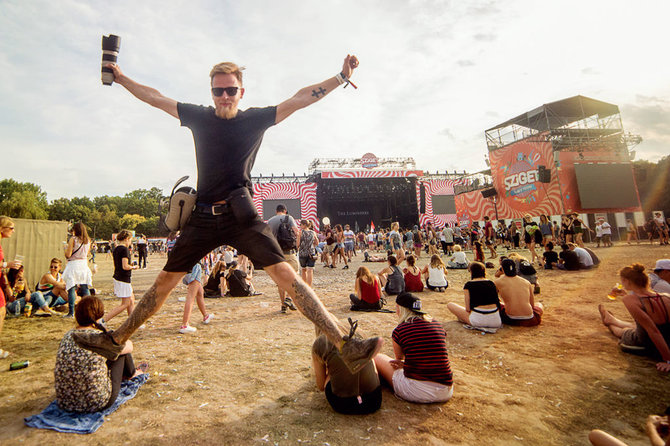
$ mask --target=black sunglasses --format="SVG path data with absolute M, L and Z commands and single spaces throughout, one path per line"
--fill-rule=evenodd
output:
M 216 97 L 219 97 L 223 95 L 224 91 L 230 97 L 234 96 L 238 93 L 239 87 L 213 87 L 211 90 L 213 95 Z

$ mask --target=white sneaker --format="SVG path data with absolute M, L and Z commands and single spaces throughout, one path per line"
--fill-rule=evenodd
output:
M 209 324 L 213 318 L 214 316 L 214 314 L 210 313 L 203 319 L 203 324 Z
M 193 333 L 197 331 L 196 327 L 194 327 L 189 325 L 184 327 L 184 326 L 179 329 L 179 333 L 184 334 Z

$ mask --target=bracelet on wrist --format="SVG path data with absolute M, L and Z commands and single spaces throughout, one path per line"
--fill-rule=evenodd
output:
M 342 88 L 346 88 L 348 85 L 352 85 L 356 90 L 357 88 L 357 87 L 354 83 L 350 81 L 346 75 L 342 72 L 340 72 L 336 77 L 340 83 L 340 86 L 343 82 L 347 84 Z

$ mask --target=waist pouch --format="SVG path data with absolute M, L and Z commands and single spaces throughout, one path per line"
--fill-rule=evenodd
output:
M 238 224 L 245 224 L 258 217 L 257 211 L 252 199 L 249 189 L 246 187 L 241 187 L 232 191 L 227 200 L 235 218 Z

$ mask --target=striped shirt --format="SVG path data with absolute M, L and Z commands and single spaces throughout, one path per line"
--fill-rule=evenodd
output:
M 454 383 L 446 346 L 446 332 L 439 322 L 434 320 L 429 322 L 417 317 L 410 321 L 399 324 L 394 330 L 392 334 L 393 341 L 400 345 L 405 356 L 404 363 L 404 373 L 407 378 L 418 380 L 430 381 L 450 386 Z

